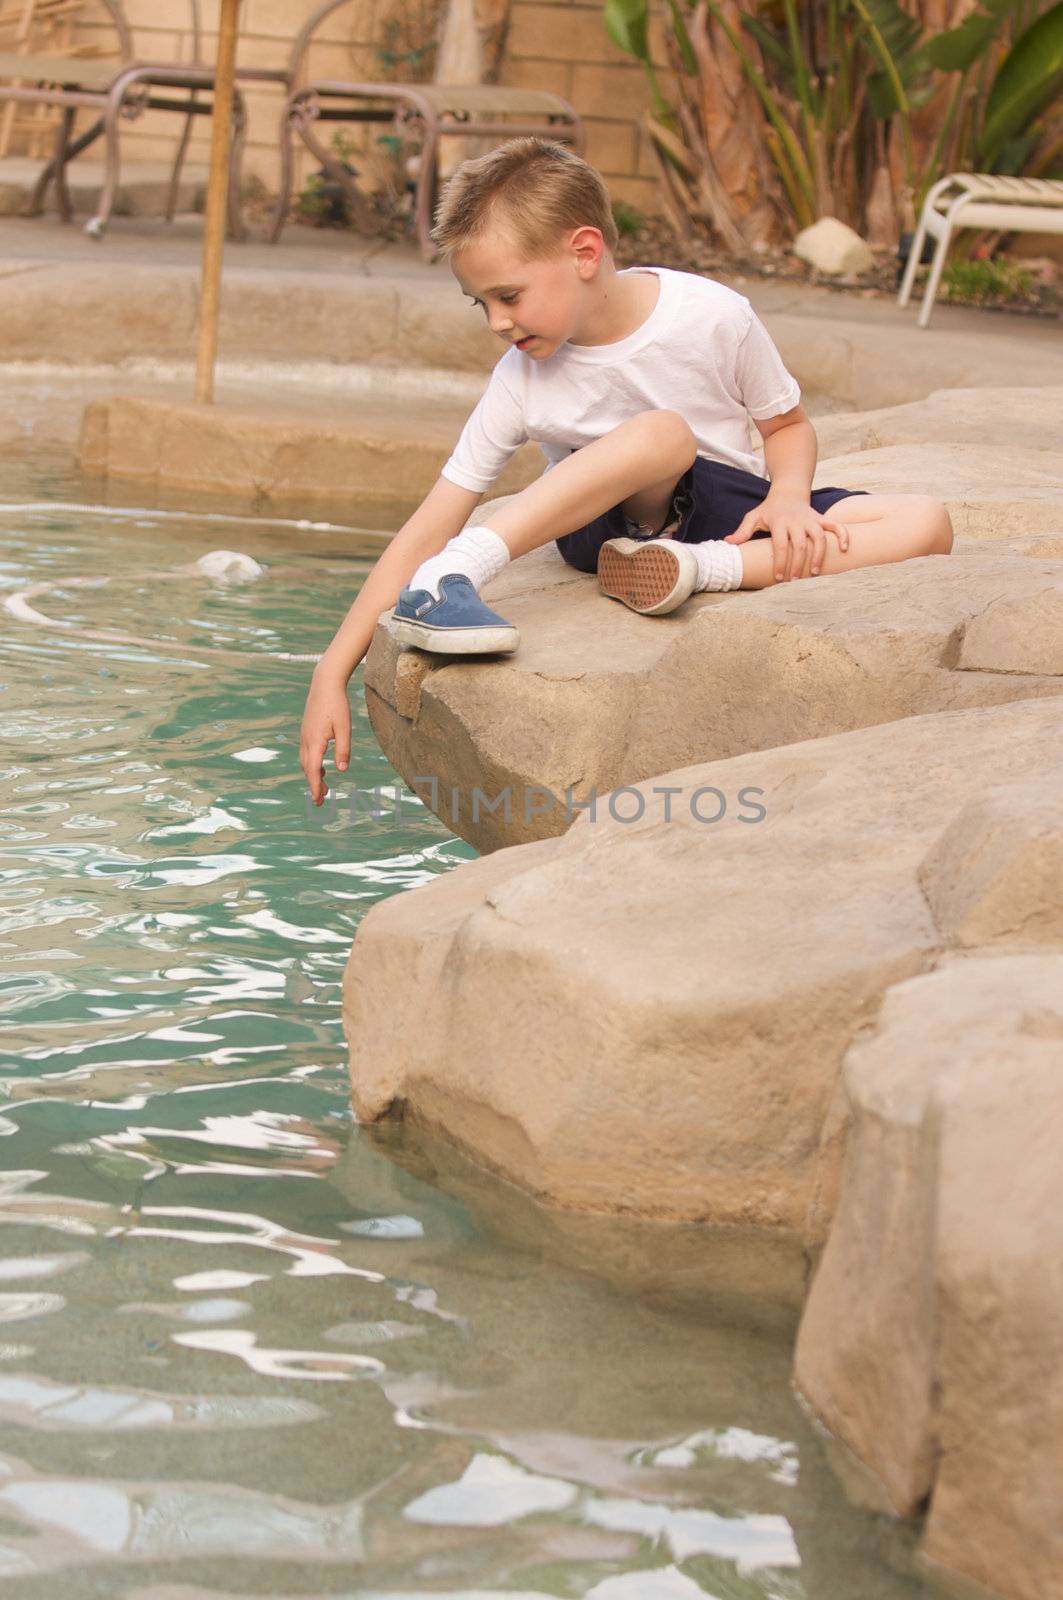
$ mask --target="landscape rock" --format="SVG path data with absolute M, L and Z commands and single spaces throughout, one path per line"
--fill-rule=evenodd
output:
M 821 460 L 816 468 L 815 485 L 861 488 L 878 493 L 921 493 L 942 500 L 949 512 L 957 538 L 998 539 L 1024 534 L 1059 533 L 1063 528 L 1063 501 L 1057 448 L 1007 447 L 936 442 L 885 446 Z
M 1012 1600 L 1058 1600 L 1063 1593 L 1063 1451 L 1063 1389 L 1058 1356 L 1063 1343 L 1063 1231 L 1059 1153 L 1063 1139 L 1063 947 L 1041 952 L 971 951 L 890 989 L 872 1031 L 848 1051 L 844 1074 L 851 1119 L 845 1173 L 833 1228 L 815 1275 L 796 1346 L 796 1383 L 806 1402 L 860 1464 L 887 1508 L 908 1516 L 927 1504 L 923 1552 L 929 1574 L 958 1575 Z M 1057 837 L 1063 817 L 1058 769 L 1053 769 Z M 1039 785 L 1029 783 L 1026 797 L 1035 802 Z
M 874 266 L 874 256 L 865 241 L 849 226 L 830 216 L 825 216 L 798 233 L 791 248 L 794 254 L 820 272 L 829 275 L 855 275 L 869 271 Z
M 1044 785 L 1001 781 L 965 806 L 938 840 L 919 869 L 920 883 L 936 922 L 951 944 L 963 948 L 1017 941 L 1063 945 L 1063 789 L 1053 785 L 1049 774 Z
M 897 982 L 928 970 L 964 938 L 972 913 L 991 920 L 998 900 L 988 868 L 968 910 L 957 903 L 939 841 L 1004 771 L 1031 796 L 1063 785 L 1063 706 L 1052 698 L 918 717 L 670 772 L 578 817 L 562 837 L 488 855 L 374 907 L 360 924 L 345 974 L 344 1009 L 355 1108 L 363 1120 L 401 1113 L 443 1134 L 476 1161 L 553 1205 L 666 1219 L 757 1226 L 819 1244 L 832 1214 L 846 1127 L 838 1074 L 845 1052 Z M 998 856 L 1042 849 L 1048 871 L 1057 872 L 1058 839 L 1037 842 L 1021 815 L 1015 838 L 993 846 Z M 1029 885 L 1034 917 L 1045 915 L 1036 863 L 1021 874 L 1008 915 L 1025 916 L 1020 890 Z M 929 870 L 945 917 L 940 927 L 923 883 Z M 968 851 L 986 856 L 975 817 Z
M 938 443 L 1058 453 L 1058 441 L 1063 435 L 1063 385 L 1040 387 L 937 388 L 923 399 L 884 408 L 816 417 L 815 423 L 820 455 L 825 459 L 897 445 L 921 445 Z
M 302 503 L 356 505 L 396 502 L 411 509 L 434 483 L 461 430 L 464 415 L 452 405 L 416 403 L 395 395 L 362 406 L 346 401 L 339 416 L 334 402 L 309 417 L 292 402 L 238 407 L 120 395 L 91 400 L 83 415 L 77 453 L 79 469 L 95 476 L 195 494 L 234 494 L 256 503 L 259 508 L 283 508 Z M 498 480 L 501 491 L 517 492 L 541 474 L 543 456 L 536 446 L 525 445 L 509 462 Z
M 482 851 L 562 833 L 591 796 L 696 762 L 721 759 L 932 712 L 1063 693 L 1058 661 L 1059 560 L 978 544 L 936 556 L 749 591 L 694 595 L 676 612 L 656 619 L 641 616 L 598 592 L 595 579 L 566 565 L 552 544 L 523 557 L 485 587 L 485 599 L 521 629 L 521 647 L 510 657 L 452 660 L 398 646 L 379 624 L 364 669 L 366 703 L 375 735 L 392 765 L 446 825 Z M 490 501 L 470 521 L 490 519 Z

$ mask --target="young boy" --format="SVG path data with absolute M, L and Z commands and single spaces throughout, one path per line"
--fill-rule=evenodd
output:
M 432 236 L 465 293 L 484 309 L 490 327 L 508 346 L 433 488 L 380 557 L 315 671 L 303 721 L 301 759 L 316 805 L 324 802 L 323 756 L 333 737 L 337 768 L 346 769 L 351 736 L 346 682 L 367 651 L 377 619 L 391 605 L 387 628 L 400 642 L 447 654 L 514 651 L 517 629 L 483 603 L 478 592 L 513 559 L 552 540 L 568 564 L 597 575 L 602 592 L 649 616 L 671 612 L 693 592 L 750 588 L 951 550 L 952 528 L 944 506 L 920 495 L 878 495 L 840 488 L 810 489 L 816 461 L 816 435 L 800 405 L 800 391 L 747 299 L 713 280 L 665 268 L 615 268 L 617 233 L 604 180 L 583 159 L 561 143 L 524 136 L 463 164 L 446 185 Z M 515 450 L 529 438 L 539 443 L 549 463 L 540 478 L 493 512 L 489 525 L 465 527 L 471 513 Z M 765 477 L 749 447 L 748 414 L 764 438 Z

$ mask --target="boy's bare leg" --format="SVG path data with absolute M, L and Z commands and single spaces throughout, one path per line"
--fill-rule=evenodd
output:
M 489 516 L 489 526 L 508 546 L 513 559 L 573 531 L 620 503 L 634 520 L 658 525 L 664 521 L 675 485 L 695 459 L 697 444 L 690 427 L 677 412 L 657 410 L 640 413 L 567 457 Z
M 821 576 L 867 566 L 890 563 L 928 554 L 947 554 L 952 550 L 953 530 L 946 508 L 931 498 L 913 494 L 882 495 L 872 494 L 842 498 L 831 507 L 824 520 L 830 526 L 843 526 L 849 530 L 848 550 L 840 550 L 834 534 L 828 531 L 820 572 Z M 764 588 L 775 584 L 775 563 L 771 539 L 757 537 L 738 544 L 743 564 L 742 589 Z M 783 580 L 811 576 L 812 547 L 809 543 L 802 571 L 787 570 Z

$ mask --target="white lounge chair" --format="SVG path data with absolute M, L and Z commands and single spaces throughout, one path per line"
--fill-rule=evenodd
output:
M 960 228 L 999 229 L 1014 232 L 1063 234 L 1063 181 L 970 173 L 954 173 L 936 182 L 927 195 L 909 253 L 897 304 L 907 306 L 928 232 L 937 242 L 918 318 L 918 327 L 927 327 L 953 231 Z

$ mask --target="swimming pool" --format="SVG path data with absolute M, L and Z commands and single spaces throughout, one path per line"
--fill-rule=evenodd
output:
M 351 1115 L 340 1013 L 341 974 L 359 918 L 380 898 L 414 888 L 474 855 L 406 790 L 374 744 L 357 675 L 352 679 L 353 757 L 335 811 L 309 807 L 297 754 L 309 663 L 331 638 L 371 561 L 375 540 L 340 528 L 79 505 L 77 484 L 0 470 L 3 593 L 30 595 L 3 615 L 4 747 L 0 776 L 0 1506 L 0 1570 L 14 1599 L 204 1600 L 204 1596 L 585 1597 L 602 1600 L 915 1600 L 906 1530 L 850 1508 L 789 1388 L 792 1316 L 624 1290 L 491 1223 L 513 1209 L 505 1187 L 471 1174 L 467 1195 L 436 1182 L 430 1152 L 402 1129 L 361 1129 Z M 264 570 L 241 582 L 188 569 L 219 547 L 248 554 Z

